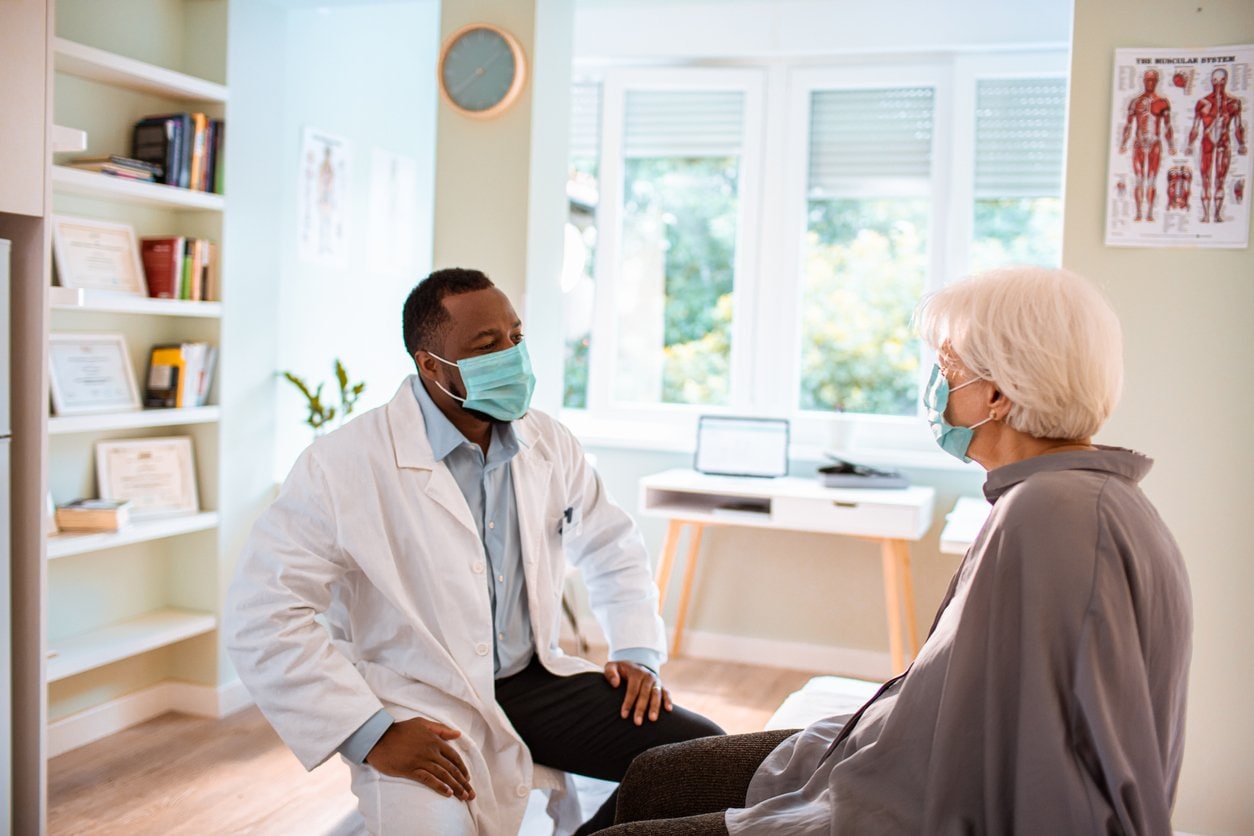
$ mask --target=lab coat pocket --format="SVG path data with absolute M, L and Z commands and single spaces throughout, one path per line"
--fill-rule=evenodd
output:
M 563 512 L 558 521 L 557 529 L 564 542 L 568 541 L 572 538 L 579 536 L 582 530 L 582 516 L 579 509 L 575 506 L 569 506 Z

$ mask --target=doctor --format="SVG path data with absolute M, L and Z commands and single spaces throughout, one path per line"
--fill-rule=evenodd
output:
M 299 458 L 274 504 L 258 519 L 244 550 L 227 605 L 229 652 L 239 674 L 268 720 L 308 770 L 339 752 L 349 764 L 359 808 L 371 833 L 512 834 L 518 831 L 532 787 L 544 784 L 535 764 L 607 780 L 620 780 L 634 756 L 656 745 L 723 733 L 712 721 L 674 706 L 657 673 L 664 658 L 663 624 L 643 542 L 631 518 L 611 501 L 572 433 L 547 415 L 527 409 L 534 383 L 520 320 L 506 296 L 479 270 L 450 269 L 435 272 L 413 289 L 404 307 L 404 340 L 419 373 L 405 381 L 391 401 L 315 442 Z M 565 653 L 558 647 L 561 594 L 568 561 L 582 571 L 594 611 L 609 640 L 610 660 L 603 668 Z M 614 798 L 577 832 L 592 832 L 613 822 Z

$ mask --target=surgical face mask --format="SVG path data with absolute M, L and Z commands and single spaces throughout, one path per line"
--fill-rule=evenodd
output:
M 927 418 L 934 436 L 939 446 L 945 451 L 965 462 L 973 461 L 966 455 L 973 436 L 973 430 L 992 420 L 993 415 L 969 427 L 962 427 L 951 425 L 945 420 L 944 415 L 950 394 L 979 381 L 978 377 L 951 389 L 938 364 L 934 366 L 929 383 L 924 393 L 923 403 L 927 411 Z
M 525 342 L 520 342 L 511 348 L 485 355 L 464 358 L 454 363 L 432 353 L 433 357 L 441 362 L 459 369 L 466 392 L 466 398 L 458 397 L 436 382 L 436 386 L 449 396 L 461 402 L 465 409 L 481 412 L 501 421 L 512 421 L 522 417 L 528 410 L 535 385 L 535 379 Z

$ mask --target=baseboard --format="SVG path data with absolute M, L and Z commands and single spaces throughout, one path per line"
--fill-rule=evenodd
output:
M 249 705 L 251 701 L 241 682 L 235 681 L 216 687 L 174 681 L 165 681 L 50 723 L 47 735 L 48 757 L 55 757 L 171 711 L 213 718 L 224 717 Z
M 252 705 L 253 699 L 243 684 L 238 678 L 228 683 L 218 686 L 216 690 L 217 700 L 215 717 L 224 718 Z
M 735 662 L 794 670 L 809 671 L 881 681 L 892 675 L 891 658 L 888 653 L 842 647 L 756 638 L 709 632 L 685 630 L 680 653 L 683 657 Z

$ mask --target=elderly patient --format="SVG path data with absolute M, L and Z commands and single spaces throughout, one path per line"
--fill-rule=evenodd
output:
M 1083 278 L 1064 271 L 1029 268 L 995 271 L 952 285 L 925 300 L 916 314 L 921 333 L 939 353 L 924 400 L 936 439 L 944 451 L 988 469 L 984 492 L 992 507 L 990 518 L 959 567 L 916 662 L 852 716 L 823 719 L 803 731 L 736 736 L 659 747 L 636 758 L 622 787 L 613 834 L 832 833 L 1170 833 L 1169 819 L 1182 757 L 1186 680 L 1190 655 L 1191 607 L 1187 576 L 1177 545 L 1139 486 L 1152 461 L 1132 450 L 1096 445 L 1091 440 L 1116 405 L 1122 382 L 1120 326 L 1107 301 Z

